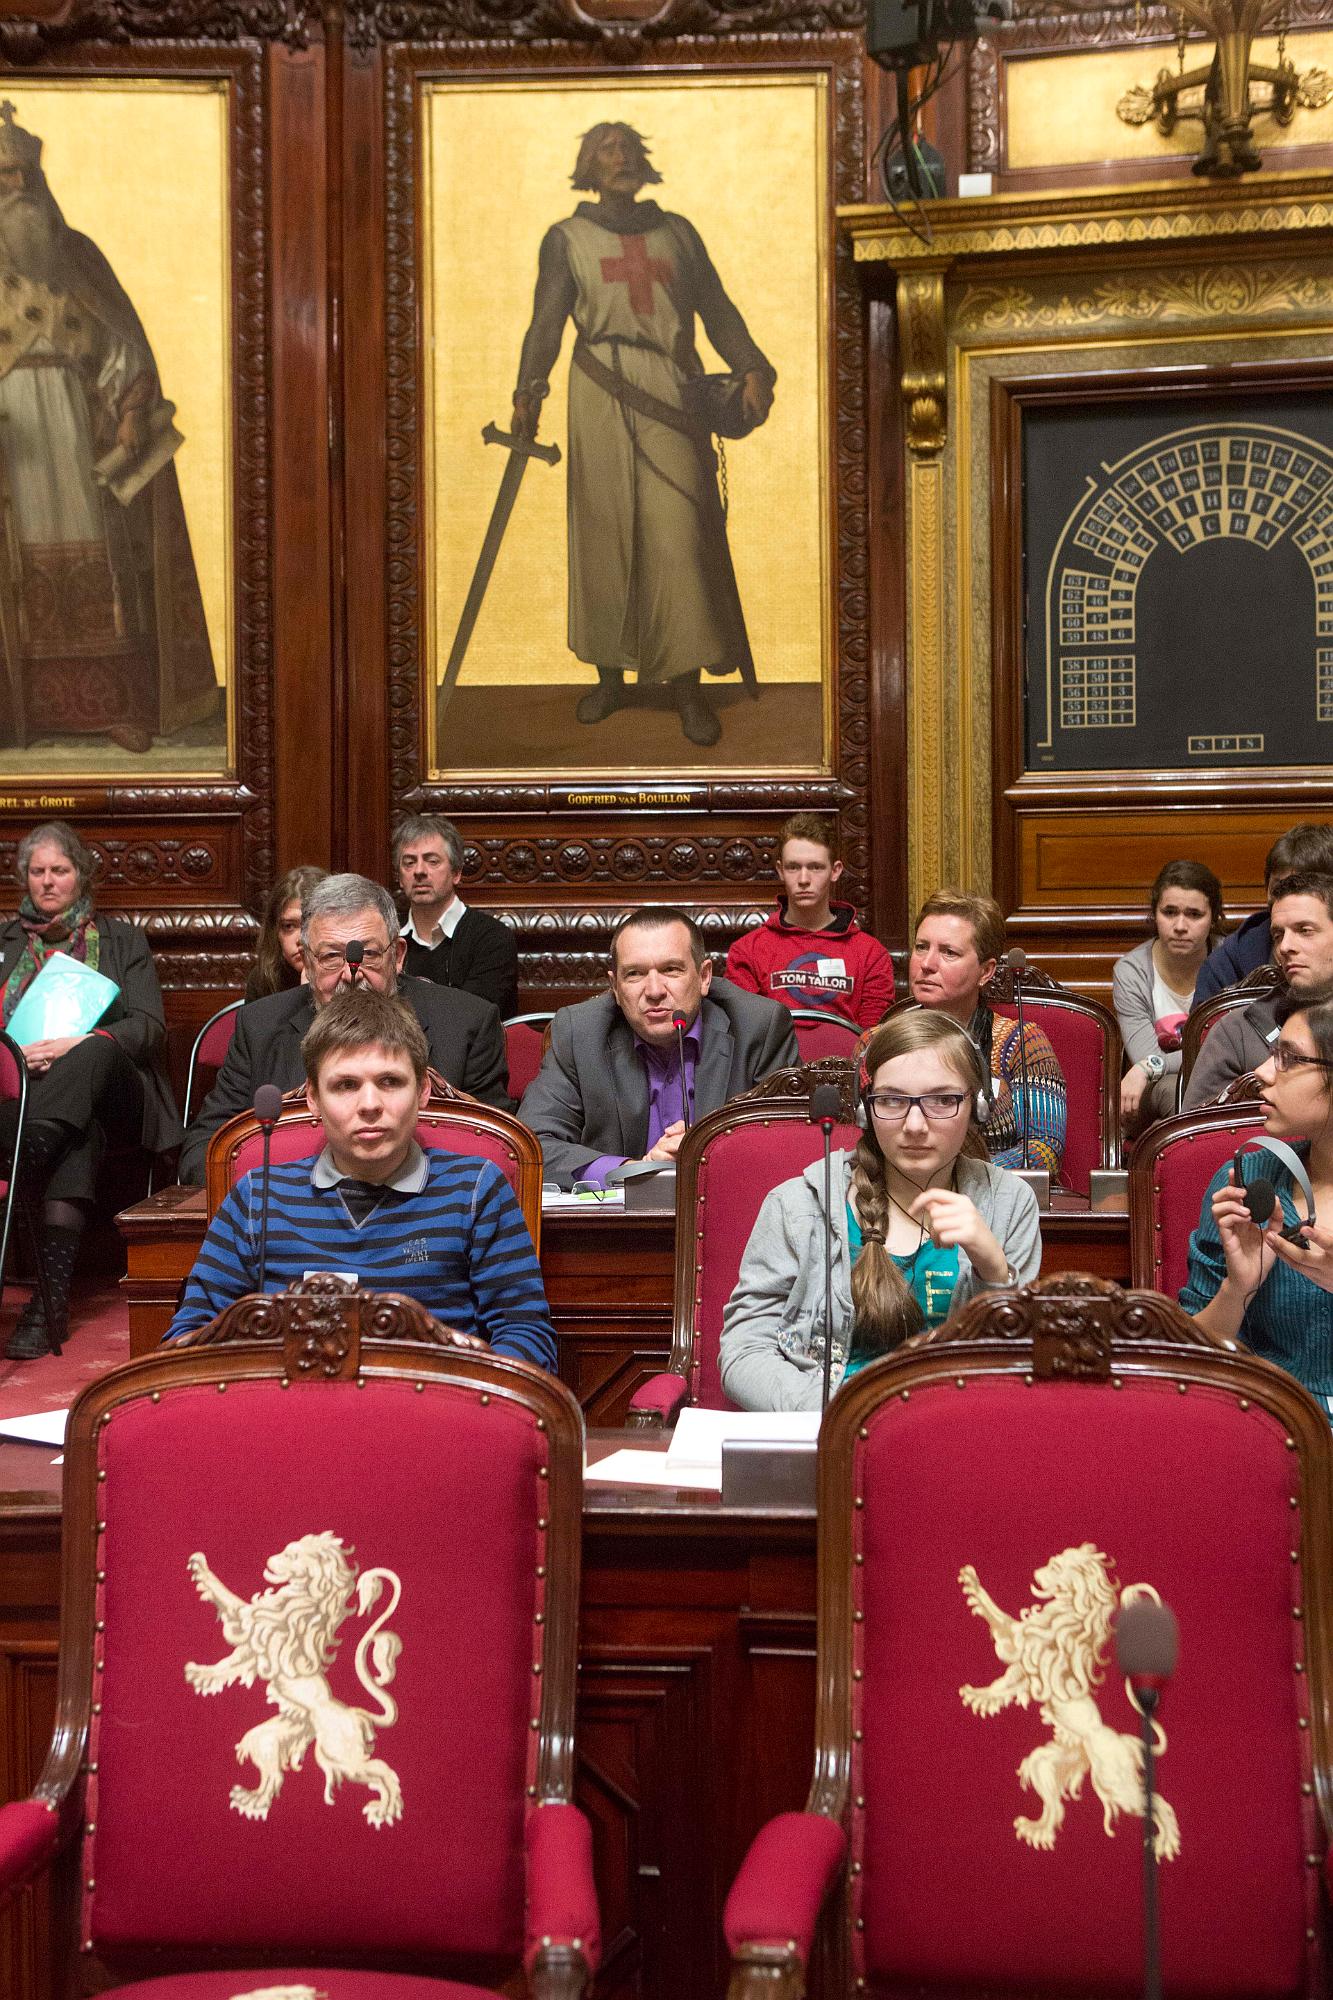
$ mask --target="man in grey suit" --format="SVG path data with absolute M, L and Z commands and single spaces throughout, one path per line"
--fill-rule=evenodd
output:
M 302 907 L 302 944 L 306 984 L 247 1003 L 238 1011 L 233 1039 L 216 1082 L 186 1134 L 178 1168 L 182 1183 L 198 1185 L 204 1181 L 208 1144 L 214 1132 L 237 1113 L 250 1110 L 255 1089 L 266 1082 L 286 1091 L 305 1082 L 300 1043 L 316 1012 L 349 982 L 358 981 L 406 1001 L 426 1032 L 430 1065 L 459 1089 L 501 1110 L 511 1111 L 506 1050 L 499 1014 L 493 1005 L 475 995 L 418 978 L 398 976 L 405 949 L 392 899 L 381 886 L 355 874 L 326 876 L 311 889 Z M 349 961 L 347 948 L 357 942 L 362 950 Z
M 673 1160 L 687 1124 L 749 1088 L 774 1070 L 800 1061 L 790 1013 L 782 1006 L 714 977 L 702 934 L 694 920 L 680 909 L 647 907 L 627 915 L 612 937 L 608 993 L 557 1011 L 542 1068 L 524 1095 L 520 1116 L 542 1141 L 546 1177 L 565 1187 L 582 1180 L 604 1185 L 606 1174 L 629 1159 Z M 684 1069 L 682 1073 L 677 1017 L 683 1021 Z
M 1287 874 L 1273 885 L 1270 915 L 1273 957 L 1286 991 L 1308 1003 L 1327 996 L 1333 985 L 1333 876 L 1310 870 Z M 1278 1035 L 1275 1007 L 1278 994 L 1265 994 L 1245 1008 L 1226 1013 L 1206 1037 L 1183 1094 L 1183 1108 L 1189 1109 L 1215 1102 L 1230 1085 L 1268 1059 Z

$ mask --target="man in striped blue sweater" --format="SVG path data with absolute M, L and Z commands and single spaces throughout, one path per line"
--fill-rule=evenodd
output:
M 416 1115 L 429 1096 L 427 1039 L 413 1012 L 400 1001 L 368 986 L 349 987 L 317 1013 L 301 1044 L 309 1104 L 322 1121 L 326 1144 L 318 1158 L 271 1168 L 265 1269 L 260 1272 L 261 1175 L 251 1172 L 230 1192 L 210 1225 L 166 1341 L 205 1325 L 234 1300 L 254 1291 L 275 1292 L 315 1271 L 353 1275 L 365 1289 L 402 1292 L 416 1299 L 464 1345 L 482 1346 L 554 1370 L 557 1346 L 536 1255 L 514 1195 L 498 1167 L 477 1157 L 440 1151 L 423 1152 L 415 1140 Z

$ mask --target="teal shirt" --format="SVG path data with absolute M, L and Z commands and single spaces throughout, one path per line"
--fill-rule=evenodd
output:
M 933 1329 L 946 1319 L 959 1277 L 959 1260 L 957 1247 L 937 1248 L 927 1237 L 919 1250 L 908 1256 L 891 1255 L 894 1263 L 906 1279 L 922 1310 L 926 1326 Z M 853 1265 L 862 1250 L 864 1240 L 853 1206 L 847 1202 L 847 1219 L 850 1257 Z M 847 1379 L 879 1355 L 862 1352 L 855 1341 L 842 1379 Z

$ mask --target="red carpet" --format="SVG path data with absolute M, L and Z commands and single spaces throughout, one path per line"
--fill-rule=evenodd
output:
M 28 1295 L 25 1287 L 6 1285 L 0 1308 L 0 1419 L 68 1406 L 85 1385 L 129 1357 L 128 1310 L 116 1278 L 99 1274 L 76 1286 L 69 1333 L 60 1356 L 47 1355 L 27 1362 L 4 1359 L 2 1348 Z

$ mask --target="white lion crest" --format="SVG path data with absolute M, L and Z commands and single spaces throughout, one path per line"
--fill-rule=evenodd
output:
M 391 1825 L 403 1815 L 399 1777 L 386 1762 L 373 1756 L 376 1726 L 390 1727 L 397 1719 L 397 1705 L 384 1691 L 393 1680 L 402 1640 L 384 1628 L 401 1600 L 400 1578 L 385 1567 L 357 1573 L 353 1553 L 330 1531 L 294 1539 L 264 1567 L 264 1580 L 274 1587 L 244 1601 L 219 1581 L 200 1552 L 189 1557 L 188 1568 L 200 1597 L 215 1608 L 232 1651 L 215 1665 L 185 1664 L 186 1681 L 201 1695 L 213 1695 L 238 1682 L 248 1687 L 263 1679 L 278 1716 L 249 1730 L 236 1746 L 237 1762 L 251 1761 L 260 1777 L 254 1790 L 233 1785 L 229 1803 L 248 1818 L 265 1820 L 288 1770 L 299 1770 L 309 1744 L 325 1777 L 324 1800 L 331 1805 L 337 1785 L 348 1780 L 369 1786 L 373 1795 L 362 1810 L 371 1826 Z M 373 1608 L 385 1583 L 392 1587 L 391 1601 L 360 1638 L 353 1663 L 362 1686 L 379 1704 L 379 1714 L 346 1705 L 332 1695 L 325 1672 L 338 1653 L 340 1627 L 354 1607 L 363 1614 Z M 366 1675 L 367 1654 L 372 1662 L 372 1678 Z
M 977 1716 L 992 1717 L 1011 1705 L 1036 1704 L 1054 1739 L 1027 1754 L 1017 1769 L 1023 1788 L 1034 1790 L 1043 1803 L 1040 1818 L 1016 1817 L 1016 1836 L 1037 1850 L 1050 1850 L 1065 1816 L 1065 1799 L 1078 1801 L 1086 1775 L 1102 1804 L 1104 1829 L 1109 1836 L 1120 1813 L 1143 1816 L 1143 1752 L 1137 1736 L 1115 1731 L 1103 1722 L 1093 1692 L 1102 1679 L 1115 1610 L 1141 1598 L 1161 1601 L 1152 1585 L 1134 1584 L 1117 1593 L 1108 1559 L 1089 1542 L 1057 1554 L 1033 1575 L 1033 1594 L 1039 1601 L 1012 1618 L 993 1602 L 970 1563 L 958 1572 L 969 1608 L 987 1624 L 1003 1674 L 987 1687 L 962 1686 L 960 1698 Z M 1169 1802 L 1156 1796 L 1154 1846 L 1158 1860 L 1173 1860 L 1181 1850 L 1178 1820 Z M 1166 1751 L 1167 1737 L 1154 1717 L 1152 1724 L 1157 1755 Z

